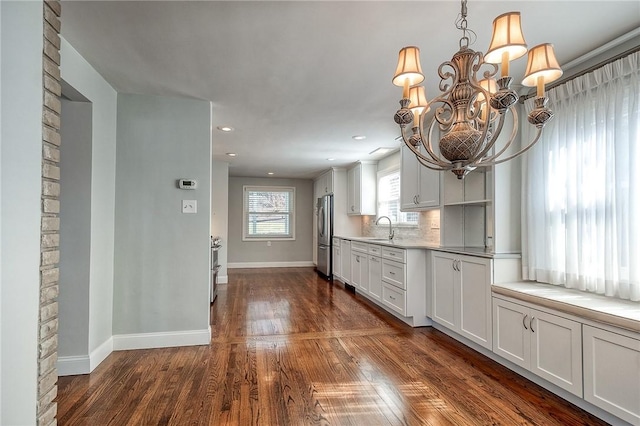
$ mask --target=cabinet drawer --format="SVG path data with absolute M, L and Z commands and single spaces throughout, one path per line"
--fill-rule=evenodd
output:
M 369 244 L 368 251 L 371 254 L 379 256 L 381 255 L 381 247 L 382 246 Z
M 352 241 L 351 247 L 353 251 L 361 251 L 359 252 L 367 253 L 368 251 L 368 244 L 360 242 L 354 241 Z
M 390 259 L 404 263 L 406 262 L 406 251 L 403 249 L 399 249 L 383 246 L 382 247 L 382 257 L 385 258 Z
M 385 305 L 406 317 L 406 292 L 395 287 L 394 286 L 383 283 L 382 294 L 382 300 Z
M 405 274 L 405 265 L 402 263 L 385 259 L 383 257 L 382 264 L 382 279 L 388 283 L 394 285 L 399 288 L 406 289 Z

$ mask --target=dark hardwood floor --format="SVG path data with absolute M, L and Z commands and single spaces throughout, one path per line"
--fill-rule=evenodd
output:
M 603 422 L 430 327 L 412 329 L 343 287 L 320 279 L 311 268 L 231 270 L 229 284 L 220 286 L 218 299 L 211 309 L 213 334 L 210 346 L 114 352 L 90 375 L 59 378 L 58 425 L 67 425 L 409 425 L 599 425 Z

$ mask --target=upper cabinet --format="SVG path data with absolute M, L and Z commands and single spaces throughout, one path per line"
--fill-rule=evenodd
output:
M 440 178 L 441 172 L 429 169 L 419 163 L 415 156 L 407 146 L 403 145 L 401 149 L 401 210 L 406 211 L 428 209 L 440 206 Z
M 325 195 L 332 194 L 334 193 L 334 181 L 333 177 L 334 171 L 332 170 L 328 170 L 316 179 L 314 189 L 315 187 L 315 194 L 317 199 Z
M 348 170 L 347 175 L 347 215 L 376 215 L 376 164 L 372 163 L 358 162 L 356 166 Z

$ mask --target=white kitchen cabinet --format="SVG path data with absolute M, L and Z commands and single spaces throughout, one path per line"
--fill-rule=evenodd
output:
M 376 163 L 358 162 L 356 166 L 348 170 L 347 175 L 347 215 L 376 215 Z
M 341 239 L 340 247 L 341 269 L 341 275 L 342 281 L 346 284 L 351 284 L 351 241 L 349 240 Z
M 332 272 L 334 279 L 342 280 L 342 271 L 341 264 L 342 266 L 341 249 L 341 239 L 337 238 L 332 238 L 332 251 L 333 249 L 332 258 Z
M 583 329 L 584 385 L 584 399 L 592 404 L 609 412 L 634 425 L 640 425 L 640 340 L 584 324 Z
M 318 177 L 315 181 L 314 185 L 316 198 L 322 197 L 322 196 L 334 193 L 334 189 L 333 170 L 328 170 Z
M 578 322 L 503 299 L 494 296 L 493 301 L 493 352 L 556 385 L 582 398 L 582 325 Z
M 351 284 L 366 295 L 369 291 L 369 267 L 368 248 L 368 244 L 360 242 L 352 241 L 351 244 Z
M 488 349 L 492 349 L 491 300 L 492 264 L 491 259 L 436 251 L 432 251 L 432 319 L 442 325 L 478 344 Z
M 382 293 L 382 267 L 380 253 L 380 246 L 374 245 L 369 245 L 368 259 L 369 289 L 369 296 L 376 301 L 381 301 Z
M 440 206 L 440 180 L 441 172 L 429 169 L 419 163 L 416 157 L 406 145 L 403 145 L 401 149 L 401 177 L 400 181 L 401 187 L 401 211 L 421 210 Z

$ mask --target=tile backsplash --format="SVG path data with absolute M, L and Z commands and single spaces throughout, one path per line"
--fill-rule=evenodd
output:
M 395 238 L 399 240 L 422 240 L 429 244 L 440 245 L 440 209 L 434 209 L 420 212 L 418 222 L 418 226 L 393 226 L 395 233 Z M 362 235 L 366 237 L 378 237 L 383 238 L 388 236 L 388 225 L 386 221 L 379 225 L 375 225 L 376 216 L 362 216 Z

